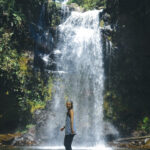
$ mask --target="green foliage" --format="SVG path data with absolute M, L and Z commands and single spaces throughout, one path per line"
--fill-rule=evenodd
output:
M 29 33 L 28 28 L 30 21 L 37 22 L 39 15 L 41 6 L 44 0 L 10 0 L 0 0 L 0 131 L 4 130 L 13 129 L 17 128 L 17 124 L 23 126 L 32 122 L 32 113 L 37 109 L 42 109 L 46 106 L 46 101 L 52 99 L 52 94 L 53 80 L 50 75 L 50 78 L 45 78 L 39 70 L 35 72 L 33 68 L 34 64 L 34 50 L 33 52 L 34 46 L 33 40 L 30 37 Z M 59 22 L 58 7 L 54 4 L 50 4 L 49 8 L 51 19 L 52 19 L 51 26 L 56 26 Z
M 67 3 L 69 4 L 74 3 L 76 3 L 80 6 L 84 8 L 86 9 L 84 10 L 88 10 L 91 9 L 89 10 L 94 9 L 96 8 L 97 9 L 101 6 L 106 6 L 106 0 L 71 0 Z
M 13 13 L 14 23 L 15 25 L 20 27 L 24 19 L 24 17 L 21 13 L 17 12 L 15 12 Z
M 29 130 L 30 129 L 36 126 L 33 124 L 27 124 L 26 126 L 22 128 L 18 128 L 15 132 L 15 134 L 19 134 L 18 135 L 27 133 Z
M 138 129 L 140 129 L 146 132 L 147 133 L 149 133 L 150 131 L 150 121 L 149 117 L 144 117 L 144 120 L 143 118 L 142 122 L 139 123 L 139 125 Z
M 60 22 L 60 18 L 61 20 L 60 15 L 60 11 L 59 10 L 61 9 L 61 5 L 53 2 L 49 2 L 48 5 L 48 10 L 49 18 L 49 22 L 51 27 L 56 27 Z
M 25 126 L 27 127 L 25 128 L 29 129 L 34 127 L 36 125 L 32 124 L 29 124 Z
M 76 3 L 81 6 L 85 3 L 84 2 L 83 0 L 69 0 L 67 4 Z
M 36 101 L 28 101 L 28 103 L 30 106 L 31 107 L 30 112 L 33 114 L 35 110 L 42 109 L 44 109 L 46 104 L 46 103 L 42 101 L 38 101 L 34 100 Z
M 12 27 L 14 26 L 18 28 L 21 27 L 22 24 L 25 18 L 24 17 L 23 13 L 19 10 L 18 9 L 16 6 L 16 0 L 10 0 L 12 1 L 7 0 L 3 1 L 5 0 L 1 0 L 0 3 L 1 12 L 1 16 L 3 20 L 3 27 L 4 25 L 8 27 L 10 27 L 8 26 Z

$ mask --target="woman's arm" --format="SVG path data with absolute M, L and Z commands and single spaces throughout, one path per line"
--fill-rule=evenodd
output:
M 70 111 L 70 116 L 71 120 L 70 118 L 71 123 L 70 121 L 71 125 L 71 132 L 74 133 L 73 128 L 73 122 L 74 118 L 73 120 L 74 116 L 74 113 L 72 109 Z

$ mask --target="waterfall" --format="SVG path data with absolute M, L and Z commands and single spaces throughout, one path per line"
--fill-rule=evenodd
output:
M 66 99 L 72 100 L 74 104 L 74 108 L 75 120 L 77 130 L 77 134 L 74 139 L 74 145 L 79 146 L 93 146 L 98 145 L 104 143 L 103 136 L 103 84 L 104 78 L 103 59 L 101 39 L 101 34 L 99 24 L 99 15 L 100 11 L 95 10 L 82 13 L 78 12 L 72 12 L 65 22 L 58 26 L 59 40 L 56 48 L 54 52 L 62 55 L 56 59 L 58 75 L 56 80 L 54 86 L 55 91 L 54 98 L 51 110 L 52 114 L 50 116 L 49 122 L 46 131 L 49 136 L 49 142 L 53 145 L 63 145 L 63 138 L 64 134 L 59 130 L 65 123 L 65 117 L 66 113 L 65 102 Z

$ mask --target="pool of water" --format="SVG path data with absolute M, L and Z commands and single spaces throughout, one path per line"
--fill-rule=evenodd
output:
M 0 150 L 65 150 L 65 148 L 63 147 L 57 147 L 43 146 L 38 146 L 24 147 L 25 146 L 21 147 L 14 147 L 8 146 L 10 147 L 0 147 Z M 72 150 L 134 150 L 132 149 L 119 148 L 115 148 L 103 147 L 93 147 L 95 148 L 89 147 L 73 147 Z

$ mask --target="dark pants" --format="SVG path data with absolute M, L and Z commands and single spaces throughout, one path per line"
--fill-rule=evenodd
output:
M 65 135 L 64 141 L 64 145 L 66 150 L 72 150 L 71 144 L 72 144 L 73 139 L 74 135 Z

